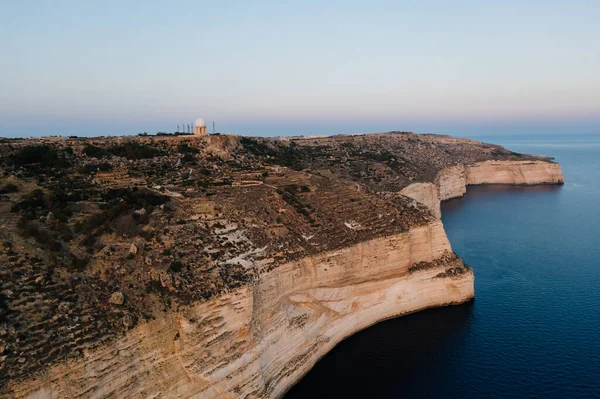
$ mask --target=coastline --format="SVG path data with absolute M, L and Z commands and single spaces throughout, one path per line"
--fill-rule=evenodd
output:
M 371 244 L 361 243 L 354 249 L 345 248 L 328 254 L 320 254 L 314 259 L 302 259 L 269 272 L 272 278 L 264 279 L 263 283 L 226 294 L 190 308 L 173 319 L 168 315 L 154 327 L 148 324 L 135 328 L 119 343 L 87 355 L 85 360 L 55 366 L 41 378 L 13 388 L 15 397 L 87 396 L 93 391 L 96 396 L 112 385 L 112 394 L 134 394 L 126 389 L 135 380 L 139 392 L 142 375 L 159 373 L 168 363 L 171 376 L 166 380 L 147 381 L 141 385 L 144 392 L 155 392 L 167 397 L 200 395 L 204 397 L 234 397 L 245 393 L 265 397 L 280 397 L 305 375 L 316 362 L 341 340 L 380 321 L 429 308 L 467 302 L 474 298 L 472 269 L 458 277 L 436 277 L 450 266 L 444 261 L 432 268 L 410 275 L 407 270 L 416 263 L 437 261 L 452 250 L 440 222 L 433 222 L 431 226 L 405 236 L 380 238 Z M 480 178 L 477 184 L 498 184 L 527 185 L 564 183 L 559 164 L 550 168 L 554 171 L 543 178 L 521 181 L 521 176 L 532 175 L 526 169 L 531 162 L 506 165 L 515 173 L 498 175 L 496 167 L 484 171 L 490 178 L 490 183 L 482 183 Z M 440 172 L 436 180 L 438 195 L 446 200 L 464 195 L 468 181 L 468 168 L 460 165 Z M 117 365 L 124 348 L 129 348 L 129 357 L 136 359 L 134 368 L 106 369 L 106 361 L 100 361 L 110 353 L 117 353 Z M 304 293 L 297 285 L 306 278 L 318 284 Z M 154 348 L 154 355 L 148 358 L 134 349 Z M 333 280 L 322 278 L 337 265 L 339 272 Z M 331 314 L 339 320 L 328 334 L 326 326 L 332 325 Z M 332 260 L 339 256 L 353 260 L 340 263 Z M 205 321 L 196 326 L 190 321 L 197 317 Z M 218 319 L 220 327 L 205 328 Z M 397 301 L 399 294 L 406 302 L 401 307 Z M 360 269 L 367 271 L 363 278 L 357 278 Z M 170 339 L 177 334 L 179 339 L 166 346 Z M 381 263 L 380 256 L 388 256 L 388 262 Z M 289 286 L 285 295 L 280 294 L 284 286 Z M 90 387 L 90 377 L 97 382 Z

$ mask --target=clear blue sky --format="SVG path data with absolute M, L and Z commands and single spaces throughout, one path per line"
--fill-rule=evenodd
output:
M 0 136 L 67 134 L 89 135 L 173 131 L 178 123 L 191 122 L 198 116 L 217 123 L 217 131 L 271 135 L 407 130 L 457 134 L 553 132 L 574 133 L 600 132 L 600 2 L 595 0 L 415 1 L 146 1 L 1 1 L 0 5 Z

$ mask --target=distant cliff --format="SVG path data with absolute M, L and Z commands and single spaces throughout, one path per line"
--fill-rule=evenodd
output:
M 460 164 L 442 169 L 435 178 L 435 185 L 430 183 L 414 183 L 404 188 L 400 192 L 426 206 L 439 218 L 441 217 L 440 202 L 446 200 L 463 196 L 468 185 L 481 185 L 496 184 L 519 185 L 560 184 L 564 183 L 562 172 L 559 164 L 542 160 L 529 160 L 523 161 L 500 160 L 496 161 L 485 161 L 467 165 Z
M 0 143 L 5 162 L 0 180 L 0 237 L 5 248 L 0 254 L 0 396 L 9 398 L 142 397 L 280 397 L 340 340 L 378 321 L 431 307 L 462 303 L 474 298 L 473 271 L 453 253 L 441 223 L 439 201 L 463 195 L 468 184 L 561 184 L 563 180 L 559 165 L 544 158 L 514 153 L 498 146 L 445 136 L 392 133 L 370 135 L 275 139 L 241 138 L 236 136 L 25 140 Z

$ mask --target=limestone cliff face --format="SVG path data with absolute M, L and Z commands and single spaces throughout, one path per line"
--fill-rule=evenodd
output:
M 528 160 L 526 161 L 492 161 L 480 162 L 467 166 L 460 164 L 442 169 L 436 177 L 435 184 L 427 183 L 414 183 L 401 190 L 400 194 L 411 198 L 426 206 L 437 218 L 441 218 L 440 201 L 463 196 L 466 192 L 467 185 L 499 184 L 522 185 L 555 184 L 561 184 L 565 182 L 559 164 L 545 161 Z
M 560 184 L 564 183 L 561 169 L 559 164 L 555 163 L 540 161 L 489 161 L 485 162 L 480 162 L 473 165 L 469 165 L 466 169 L 466 184 L 470 185 L 491 184 L 535 185 L 538 184 Z
M 166 313 L 152 321 L 137 327 L 115 342 L 90 350 L 82 359 L 52 367 L 37 379 L 11 386 L 15 397 L 55 398 L 74 397 L 161 397 L 168 398 L 191 397 L 279 397 L 309 370 L 317 360 L 344 338 L 381 320 L 431 307 L 464 302 L 473 297 L 473 273 L 453 253 L 440 221 L 435 221 L 427 225 L 413 228 L 408 232 L 362 242 L 336 251 L 328 252 L 286 263 L 264 274 L 252 285 L 235 290 L 194 306 Z
M 449 199 L 463 196 L 466 192 L 466 177 L 465 166 L 461 164 L 458 165 L 442 169 L 436 177 L 435 182 L 438 188 L 439 197 L 440 201 L 448 200 Z
M 429 208 L 430 210 L 437 219 L 441 218 L 440 197 L 439 199 L 438 189 L 434 183 L 415 183 L 406 187 L 399 192 L 401 194 L 413 199 Z
M 466 193 L 466 185 L 498 184 L 523 185 L 554 184 L 563 184 L 564 180 L 559 163 L 535 160 L 526 161 L 492 161 L 480 162 L 470 165 L 458 165 L 446 168 L 440 171 L 435 180 L 438 190 L 439 200 L 442 201 L 462 196 Z

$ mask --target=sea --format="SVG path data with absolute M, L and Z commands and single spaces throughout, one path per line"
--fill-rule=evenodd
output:
M 562 186 L 513 187 L 507 186 L 485 186 L 469 187 L 465 196 L 442 203 L 443 222 L 452 247 L 475 271 L 475 300 L 469 304 L 433 309 L 379 323 L 344 340 L 315 365 L 311 371 L 286 394 L 288 398 L 600 398 L 600 135 L 504 136 L 469 137 L 500 144 L 513 151 L 553 156 L 561 165 L 566 183 Z

